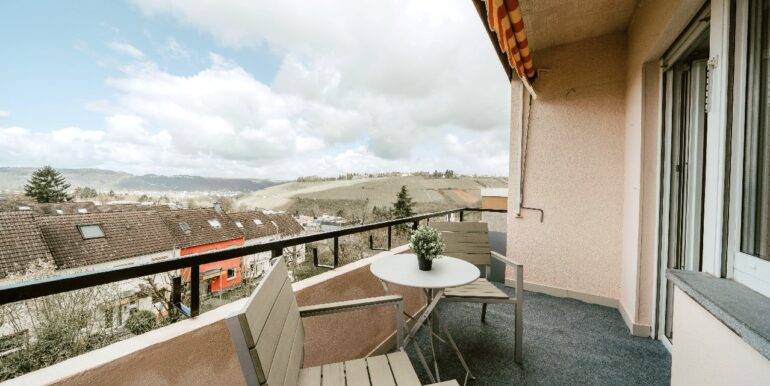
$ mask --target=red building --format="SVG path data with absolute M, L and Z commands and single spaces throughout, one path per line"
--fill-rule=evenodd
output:
M 188 210 L 163 211 L 159 213 L 174 237 L 181 256 L 210 251 L 223 249 L 244 244 L 244 236 L 231 220 L 222 212 L 214 209 L 192 209 Z M 209 292 L 213 292 L 233 286 L 241 282 L 241 258 L 233 258 L 227 260 L 205 264 L 200 267 L 200 278 Z M 181 270 L 182 277 L 186 280 L 190 280 L 190 269 Z

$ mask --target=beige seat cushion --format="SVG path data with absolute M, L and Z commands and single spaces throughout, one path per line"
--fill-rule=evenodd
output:
M 445 297 L 460 298 L 475 298 L 498 299 L 509 299 L 508 295 L 484 278 L 481 278 L 469 284 L 462 286 L 445 289 Z
M 419 386 L 420 382 L 405 352 L 404 351 L 366 358 L 302 369 L 300 373 L 299 382 L 300 386 L 318 385 L 331 386 L 359 385 L 363 386 L 374 385 Z

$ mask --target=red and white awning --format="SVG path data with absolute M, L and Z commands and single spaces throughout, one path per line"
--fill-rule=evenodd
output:
M 524 25 L 518 0 L 486 0 L 487 16 L 487 21 L 490 29 L 496 33 L 499 46 L 502 52 L 506 54 L 509 64 L 515 71 L 518 76 L 525 84 L 527 88 L 531 90 L 530 80 L 534 78 L 536 74 L 531 55 L 526 34 L 524 30 Z

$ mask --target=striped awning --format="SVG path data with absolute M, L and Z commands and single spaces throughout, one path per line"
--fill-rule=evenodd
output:
M 526 34 L 524 30 L 524 25 L 518 0 L 486 0 L 487 16 L 487 20 L 490 29 L 496 33 L 498 42 L 500 48 L 506 55 L 509 63 L 519 77 L 529 86 L 529 80 L 535 77 L 535 70 L 529 48 Z

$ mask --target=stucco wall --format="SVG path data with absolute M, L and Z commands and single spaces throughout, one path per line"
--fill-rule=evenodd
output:
M 645 143 L 649 144 L 651 136 L 657 136 L 658 109 L 655 103 L 655 95 L 651 95 L 659 86 L 648 66 L 648 76 L 644 75 L 645 63 L 657 61 L 686 26 L 691 18 L 703 4 L 704 0 L 644 0 L 639 3 L 628 30 L 628 58 L 626 65 L 624 151 L 623 209 L 620 308 L 627 323 L 649 330 L 654 312 L 654 291 L 656 258 L 649 256 L 655 251 L 656 207 L 651 200 L 657 193 L 657 174 L 650 171 L 655 170 L 659 161 L 657 149 L 645 147 Z M 654 133 L 644 132 L 654 129 Z
M 623 205 L 623 145 L 626 42 L 626 34 L 613 34 L 536 52 L 537 68 L 546 69 L 536 83 L 538 98 L 532 104 L 524 186 L 524 206 L 544 209 L 546 219 L 541 224 L 538 212 L 524 210 L 522 218 L 508 215 L 508 255 L 525 263 L 525 282 L 608 299 L 618 299 L 619 291 L 622 211 Z M 514 112 L 521 108 L 514 90 L 512 101 Z M 512 142 L 511 165 L 517 156 Z M 511 194 L 509 207 L 516 205 Z M 511 179 L 515 177 L 511 166 Z
M 675 334 L 672 353 L 672 385 L 767 385 L 770 380 L 770 362 L 727 327 L 678 288 L 676 288 L 674 306 L 674 328 Z

